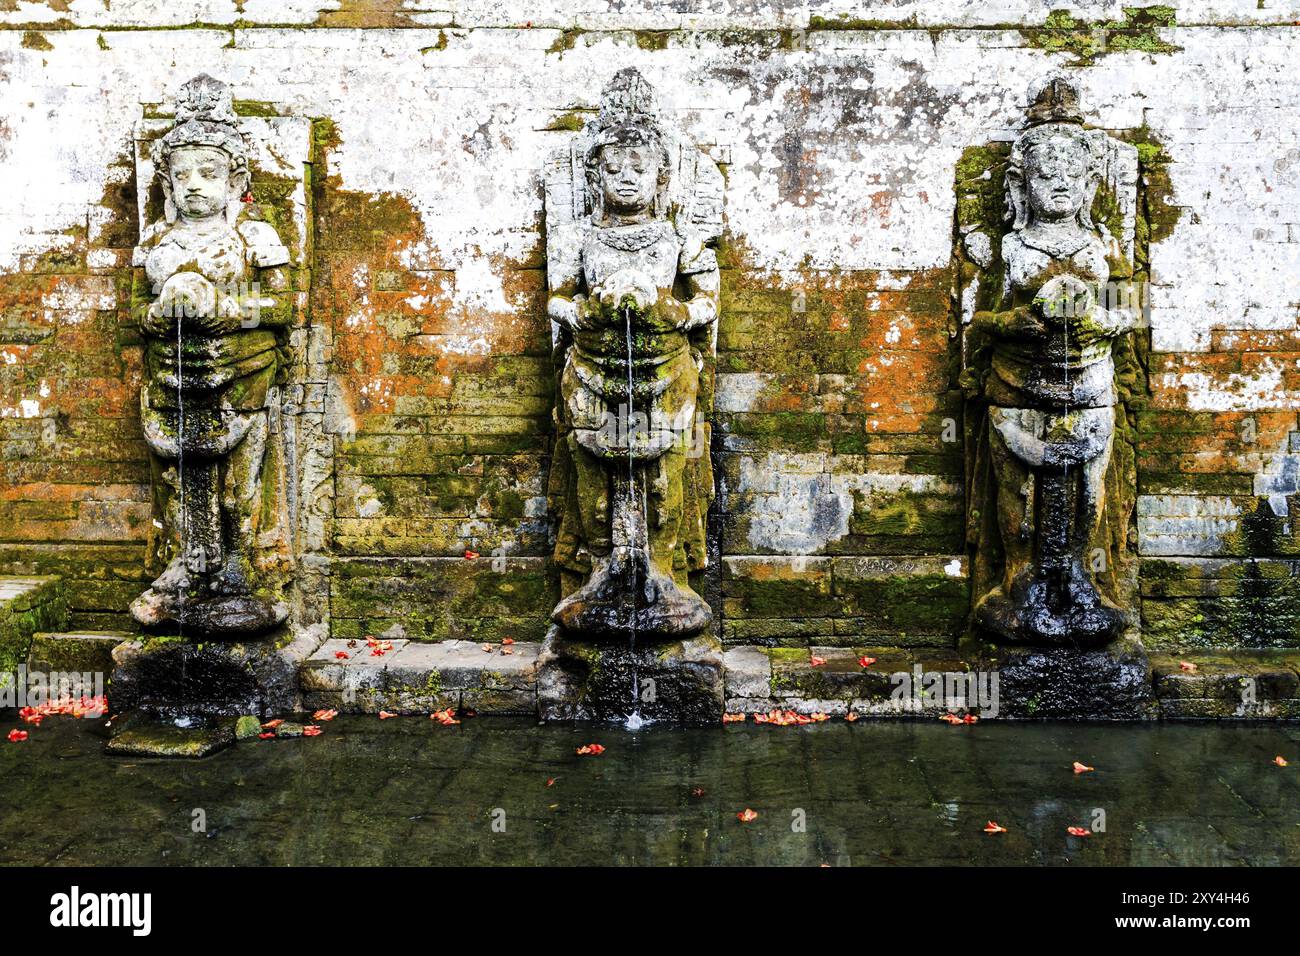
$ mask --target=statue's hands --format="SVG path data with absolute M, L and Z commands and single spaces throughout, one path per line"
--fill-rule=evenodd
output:
M 1096 309 L 1096 292 L 1092 285 L 1074 275 L 1065 273 L 1048 280 L 1039 290 L 1033 301 L 1033 308 L 1051 327 L 1077 329 L 1081 323 L 1086 324 Z
M 1021 306 L 1004 311 L 977 312 L 974 317 L 974 323 L 997 336 L 1012 338 L 1040 338 L 1047 335 L 1048 327 L 1032 307 Z
M 592 329 L 599 328 L 603 323 L 603 312 L 598 296 L 588 296 L 580 294 L 573 297 L 573 320 L 570 325 L 575 329 Z
M 187 271 L 174 274 L 165 281 L 157 300 L 149 307 L 146 320 L 152 331 L 166 331 L 174 327 L 177 322 L 191 321 L 203 325 L 218 313 L 218 297 L 216 288 L 210 281 L 198 273 Z
M 148 305 L 141 318 L 141 327 L 146 334 L 158 337 L 168 336 L 175 328 L 176 319 L 166 308 L 161 305 L 158 299 Z
M 689 306 L 675 297 L 671 287 L 665 287 L 658 290 L 658 304 L 656 310 L 657 317 L 663 328 L 674 330 L 685 330 L 692 323 L 692 315 Z
M 223 295 L 218 298 L 217 306 L 213 314 L 199 317 L 198 323 L 208 334 L 226 334 L 239 330 L 244 324 L 246 313 L 244 303 L 234 296 Z
M 1129 308 L 1110 309 L 1098 307 L 1087 317 L 1076 317 L 1071 320 L 1071 333 L 1081 345 L 1089 345 L 1115 338 L 1133 329 L 1136 323 L 1136 316 Z
M 633 268 L 619 270 L 608 276 L 595 293 L 605 309 L 614 311 L 628 305 L 641 314 L 647 312 L 659 300 L 659 292 L 653 280 L 641 270 Z

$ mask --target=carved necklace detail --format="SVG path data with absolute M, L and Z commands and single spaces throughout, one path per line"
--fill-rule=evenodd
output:
M 643 225 L 628 227 L 595 227 L 594 238 L 604 246 L 622 252 L 636 252 L 647 248 L 671 234 L 672 230 L 671 224 L 663 220 L 657 220 Z
M 1025 245 L 1044 253 L 1055 259 L 1063 259 L 1074 255 L 1087 245 L 1091 237 L 1083 231 L 1068 233 L 1048 233 L 1024 229 L 1019 234 L 1019 238 Z

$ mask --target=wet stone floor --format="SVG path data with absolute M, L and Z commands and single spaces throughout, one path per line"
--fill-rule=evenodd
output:
M 839 722 L 790 729 L 744 725 L 695 730 L 653 727 L 634 733 L 606 726 L 540 725 L 525 720 L 478 718 L 450 728 L 415 716 L 386 720 L 368 717 L 338 717 L 318 737 L 245 742 L 200 762 L 109 757 L 82 721 L 51 717 L 20 744 L 3 739 L 17 721 L 0 719 L 0 862 L 7 864 L 355 864 L 364 865 L 639 864 L 910 865 L 943 864 L 1151 865 L 1300 864 L 1300 725 L 1084 725 L 991 723 L 954 727 L 937 722 Z M 1080 839 L 1066 828 L 1103 822 L 1096 811 L 1104 811 L 1104 829 Z M 600 756 L 576 756 L 574 748 L 594 741 L 607 748 Z M 989 819 L 1007 828 L 1007 833 L 984 834 Z M 747 807 L 758 813 L 748 824 L 736 818 Z M 1097 769 L 1075 775 L 1075 760 Z

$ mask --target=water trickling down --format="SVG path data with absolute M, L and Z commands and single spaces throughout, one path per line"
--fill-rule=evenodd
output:
M 629 650 L 632 677 L 630 711 L 626 724 L 627 729 L 636 730 L 645 724 L 639 713 L 640 690 L 636 654 L 637 615 L 638 610 L 637 593 L 637 562 L 632 560 L 627 563 L 630 580 L 629 592 L 632 596 L 633 603 L 630 609 Z M 635 500 L 636 490 L 634 457 L 632 444 L 633 376 L 632 308 L 625 304 L 624 309 L 627 368 L 627 399 L 625 428 L 628 463 L 628 490 L 627 499 L 629 504 Z M 646 515 L 646 503 L 641 501 L 642 515 Z M 632 542 L 632 547 L 640 547 L 640 541 Z M 647 539 L 645 557 L 649 560 Z

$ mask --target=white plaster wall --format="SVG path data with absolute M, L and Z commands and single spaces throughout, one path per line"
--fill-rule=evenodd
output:
M 274 29 L 47 31 L 52 50 L 23 49 L 23 32 L 0 32 L 0 171 L 9 187 L 0 194 L 0 268 L 13 269 L 22 253 L 48 248 L 102 193 L 110 163 L 124 152 L 142 103 L 164 103 L 183 80 L 202 68 L 232 82 L 239 98 L 273 101 L 292 113 L 333 118 L 344 140 L 335 160 L 346 189 L 402 192 L 422 211 L 430 243 L 413 265 L 454 269 L 456 302 L 500 318 L 513 308 L 502 293 L 498 264 L 527 256 L 538 245 L 540 160 L 567 134 L 544 130 L 559 114 L 592 106 L 604 81 L 617 66 L 636 65 L 659 86 L 664 102 L 700 142 L 718 144 L 728 167 L 728 228 L 753 252 L 753 266 L 787 276 L 797 268 L 909 271 L 941 267 L 950 255 L 953 164 L 965 145 L 1008 134 L 1017 125 L 1028 85 L 1061 68 L 1068 57 L 1026 48 L 1018 30 L 813 31 L 796 51 L 725 45 L 711 34 L 675 36 L 669 50 L 640 50 L 629 33 L 578 34 L 573 49 L 548 53 L 561 34 L 551 29 L 378 30 Z M 1170 148 L 1176 202 L 1188 209 L 1174 235 L 1154 249 L 1153 346 L 1160 351 L 1204 352 L 1212 329 L 1293 330 L 1300 293 L 1300 87 L 1293 78 L 1300 30 L 1194 27 L 1166 31 L 1184 51 L 1170 55 L 1114 54 L 1074 73 L 1098 124 L 1118 128 L 1146 125 Z M 1173 370 L 1161 383 L 1185 390 L 1191 408 L 1245 410 L 1297 403 L 1278 370 L 1265 367 L 1224 383 Z M 172 4 L 114 4 L 111 14 L 86 11 L 86 22 L 138 23 L 150 8 L 161 23 L 178 16 Z M 792 141 L 804 156 L 798 189 L 781 179 Z

